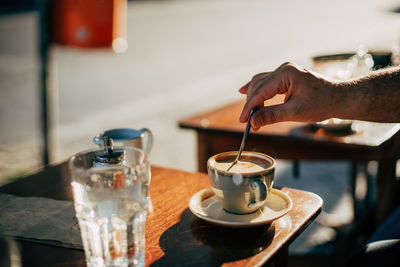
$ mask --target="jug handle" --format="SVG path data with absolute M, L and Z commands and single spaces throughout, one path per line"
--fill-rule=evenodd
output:
M 142 134 L 143 133 L 147 134 L 147 144 L 145 150 L 146 153 L 149 154 L 153 146 L 153 135 L 151 131 L 147 128 L 143 128 L 139 130 Z

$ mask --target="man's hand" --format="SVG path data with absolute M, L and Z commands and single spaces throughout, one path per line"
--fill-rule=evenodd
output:
M 337 88 L 336 84 L 308 70 L 290 63 L 285 63 L 273 72 L 267 72 L 258 74 L 253 77 L 251 81 L 238 90 L 241 94 L 247 94 L 247 101 L 240 117 L 240 122 L 246 122 L 251 109 L 256 106 L 260 107 L 256 113 L 254 113 L 251 119 L 252 128 L 256 130 L 265 125 L 283 121 L 295 121 L 314 122 L 324 120 L 333 116 L 335 106 L 340 103 L 340 97 L 338 94 L 342 91 Z M 273 97 L 278 94 L 285 94 L 284 104 L 272 106 L 264 106 L 264 101 Z

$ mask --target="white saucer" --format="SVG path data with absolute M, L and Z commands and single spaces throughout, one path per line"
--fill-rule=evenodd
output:
M 192 213 L 199 218 L 211 223 L 223 226 L 236 228 L 251 227 L 268 224 L 285 215 L 292 207 L 292 201 L 286 194 L 279 190 L 272 188 L 268 193 L 266 202 L 260 209 L 255 212 L 250 214 L 240 215 L 227 212 L 224 210 L 217 200 L 211 188 L 207 188 L 193 195 L 189 203 L 189 207 Z

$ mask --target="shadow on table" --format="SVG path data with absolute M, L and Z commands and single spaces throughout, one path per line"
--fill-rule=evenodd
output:
M 180 222 L 172 226 L 161 235 L 159 242 L 161 248 L 165 254 L 151 266 L 192 266 L 219 266 L 226 262 L 231 262 L 247 258 L 258 253 L 267 247 L 273 239 L 275 232 L 275 228 L 273 224 L 264 226 L 249 228 L 243 228 L 239 229 L 222 227 L 210 224 L 197 218 L 191 213 L 188 208 L 182 213 Z

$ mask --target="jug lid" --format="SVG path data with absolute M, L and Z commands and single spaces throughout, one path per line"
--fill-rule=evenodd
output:
M 134 129 L 130 128 L 116 128 L 118 129 L 113 129 L 107 130 L 102 133 L 99 134 L 93 138 L 93 142 L 98 145 L 102 146 L 104 142 L 103 139 L 105 137 L 111 138 L 112 140 L 119 141 L 130 140 L 138 138 L 143 134 L 143 129 L 139 130 Z
M 130 128 L 117 128 L 119 129 L 114 129 L 108 130 L 103 133 L 104 136 L 108 136 L 110 138 L 114 140 L 126 140 L 138 138 L 143 134 L 143 131 L 138 130 Z
M 104 136 L 102 140 L 103 142 L 103 146 L 104 150 L 100 153 L 96 154 L 96 161 L 97 163 L 106 164 L 117 164 L 121 162 L 123 157 L 123 151 L 119 150 L 113 148 L 112 141 L 112 139 L 106 136 Z

